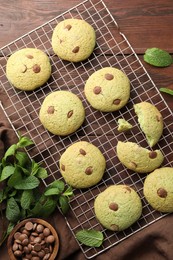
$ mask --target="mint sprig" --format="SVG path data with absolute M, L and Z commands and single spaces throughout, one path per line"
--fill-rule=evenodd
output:
M 69 208 L 70 197 L 73 196 L 73 191 L 71 187 L 66 185 L 63 181 L 57 180 L 51 183 L 48 187 L 40 189 L 40 184 L 41 180 L 47 178 L 48 174 L 46 169 L 29 157 L 25 149 L 29 146 L 34 144 L 28 137 L 19 135 L 19 139 L 17 143 L 12 145 L 8 148 L 0 162 L 0 182 L 5 182 L 5 188 L 0 191 L 0 210 L 2 203 L 6 203 L 5 212 L 5 216 L 9 222 L 9 226 L 1 239 L 0 246 L 4 240 L 8 236 L 10 228 L 21 220 L 25 218 L 32 217 L 48 217 L 53 213 L 57 206 L 59 207 L 63 214 L 66 214 Z M 1 209 L 2 220 L 4 214 Z

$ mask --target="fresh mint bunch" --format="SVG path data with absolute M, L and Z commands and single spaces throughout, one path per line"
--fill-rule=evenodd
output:
M 30 158 L 25 150 L 28 146 L 33 145 L 33 142 L 27 137 L 19 135 L 19 139 L 17 143 L 10 146 L 6 152 L 0 162 L 0 182 L 6 183 L 4 189 L 0 191 L 0 208 L 2 212 L 2 208 L 1 205 L 5 203 L 5 215 L 9 222 L 8 229 L 4 232 L 4 236 L 0 244 L 1 244 L 11 231 L 14 226 L 21 220 L 25 218 L 32 217 L 47 217 L 52 214 L 57 206 L 60 208 L 63 214 L 66 214 L 69 208 L 69 200 L 73 193 L 72 188 L 68 186 L 67 188 L 63 181 L 57 180 L 53 182 L 47 187 L 44 190 L 40 188 L 40 181 L 48 176 L 46 169 L 36 162 Z M 3 217 L 3 212 L 0 213 Z

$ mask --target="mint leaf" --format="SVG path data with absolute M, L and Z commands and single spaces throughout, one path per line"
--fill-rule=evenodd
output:
M 47 190 L 46 190 L 44 194 L 46 196 L 59 195 L 60 194 L 60 190 L 56 188 L 51 188 Z
M 26 210 L 27 209 L 29 209 L 32 202 L 34 200 L 33 195 L 33 191 L 31 190 L 24 190 L 21 197 L 21 207 Z
M 168 88 L 160 88 L 159 90 L 162 92 L 172 95 L 173 95 L 173 90 Z
M 48 186 L 48 188 L 46 190 L 50 188 L 57 188 L 61 194 L 64 190 L 65 185 L 63 181 L 57 180 L 53 182 Z
M 78 241 L 87 246 L 94 247 L 100 247 L 102 245 L 104 237 L 103 236 L 102 232 L 91 229 L 93 230 L 91 230 L 83 229 L 85 230 L 81 230 L 76 233 L 76 237 Z
M 65 190 L 67 191 L 63 192 L 63 195 L 69 197 L 73 195 L 73 190 L 71 186 L 70 186 Z
M 21 137 L 23 136 L 21 136 L 18 143 L 17 144 L 18 149 L 19 148 L 23 148 L 31 145 L 34 144 L 32 140 L 29 138 L 25 136 Z
M 14 223 L 18 221 L 20 218 L 20 211 L 19 207 L 17 203 L 13 197 L 11 197 L 11 198 L 7 200 L 6 216 L 8 220 Z
M 46 217 L 50 216 L 55 209 L 57 204 L 56 200 L 55 200 L 50 197 L 46 197 L 43 195 L 37 202 L 32 210 L 30 210 L 30 216 L 42 217 Z
M 8 157 L 13 155 L 14 157 L 17 147 L 17 146 L 18 145 L 14 144 L 10 146 L 7 150 L 4 156 L 5 161 L 7 158 Z
M 151 48 L 147 49 L 144 55 L 144 61 L 150 64 L 151 65 L 158 67 L 165 67 L 170 66 L 173 62 L 173 60 L 171 56 L 167 51 L 157 48 Z
M 40 182 L 39 182 L 38 178 L 37 178 L 34 176 L 28 176 L 28 177 L 21 179 L 21 181 L 15 184 L 14 183 L 14 188 L 20 190 L 28 190 L 33 189 L 37 187 L 38 187 Z
M 16 165 L 14 173 L 12 173 L 14 174 L 9 177 L 11 178 L 9 178 L 7 183 L 9 187 L 14 187 L 16 184 L 21 182 L 22 181 L 22 177 L 21 172 L 17 166 Z
M 25 165 L 30 163 L 30 160 L 28 156 L 25 152 L 17 151 L 16 154 L 17 155 L 15 155 L 19 165 L 22 167 L 25 166 Z
M 36 176 L 41 179 L 44 179 L 48 177 L 48 175 L 47 170 L 41 167 L 39 167 L 39 169 L 37 171 Z
M 2 172 L 1 176 L 0 181 L 2 181 L 6 179 L 11 176 L 14 172 L 15 171 L 15 167 L 11 166 L 5 166 L 2 171 Z
M 68 212 L 69 208 L 69 202 L 68 198 L 64 196 L 60 196 L 59 198 L 59 202 L 62 213 L 65 214 Z

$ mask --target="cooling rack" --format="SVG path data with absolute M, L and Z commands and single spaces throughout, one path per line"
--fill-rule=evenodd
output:
M 28 150 L 29 156 L 41 163 L 49 171 L 49 177 L 43 181 L 47 187 L 51 181 L 62 178 L 59 171 L 58 161 L 61 155 L 65 150 L 69 146 L 76 141 L 83 140 L 90 142 L 97 146 L 102 152 L 106 159 L 107 163 L 106 171 L 101 182 L 92 188 L 83 190 L 74 190 L 75 195 L 70 204 L 71 209 L 66 219 L 68 225 L 74 236 L 77 231 L 85 228 L 89 229 L 93 228 L 102 231 L 104 235 L 104 244 L 99 248 L 90 248 L 78 243 L 86 258 L 90 259 L 165 216 L 166 215 L 155 211 L 146 202 L 142 192 L 145 175 L 140 175 L 128 170 L 118 161 L 115 150 L 118 140 L 135 142 L 149 149 L 145 138 L 137 122 L 137 118 L 133 109 L 133 104 L 143 101 L 147 101 L 153 104 L 159 109 L 163 116 L 164 120 L 164 132 L 159 142 L 155 148 L 160 149 L 164 155 L 164 166 L 168 166 L 173 167 L 172 153 L 173 149 L 173 140 L 172 136 L 173 128 L 173 120 L 171 112 L 162 97 L 159 93 L 154 83 L 138 58 L 132 47 L 123 33 L 119 30 L 118 25 L 102 0 L 87 0 L 58 16 L 34 30 L 10 43 L 1 49 L 1 58 L 0 77 L 1 91 L 7 95 L 6 102 L 0 105 L 16 133 L 29 136 L 35 142 L 35 146 Z M 111 184 L 126 184 L 131 186 L 137 191 L 141 198 L 143 206 L 143 212 L 141 218 L 132 226 L 125 231 L 117 232 L 111 232 L 104 229 L 97 221 L 94 214 L 93 205 L 95 197 L 102 191 Z M 120 69 L 129 77 L 131 84 L 131 94 L 130 99 L 127 105 L 119 111 L 111 113 L 104 113 L 94 110 L 87 102 L 84 95 L 83 90 L 86 79 L 95 71 L 106 66 L 116 67 Z M 86 118 L 83 126 L 74 133 L 65 137 L 54 136 L 44 129 L 38 118 L 39 109 L 46 95 L 51 92 L 60 89 L 66 89 L 78 95 L 82 101 L 86 112 Z M 51 38 L 53 30 L 58 22 L 64 19 L 72 17 L 84 19 L 92 25 L 96 32 L 97 40 L 97 44 L 94 52 L 88 60 L 75 64 L 60 60 L 53 52 L 51 45 Z M 50 58 L 52 66 L 52 75 L 48 82 L 42 87 L 32 92 L 24 92 L 14 89 L 9 83 L 5 75 L 7 57 L 17 50 L 26 47 L 34 47 L 39 48 L 46 52 Z M 118 133 L 117 128 L 117 121 L 120 117 L 129 121 L 133 125 L 133 129 L 129 132 L 123 133 Z

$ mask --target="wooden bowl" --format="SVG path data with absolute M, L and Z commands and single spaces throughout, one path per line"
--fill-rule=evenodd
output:
M 53 244 L 52 251 L 50 257 L 49 256 L 48 260 L 54 260 L 58 252 L 59 248 L 59 238 L 56 231 L 55 230 L 49 223 L 42 219 L 34 218 L 30 218 L 22 221 L 16 225 L 10 234 L 7 241 L 8 252 L 10 259 L 11 260 L 15 260 L 20 259 L 22 258 L 16 258 L 13 251 L 14 238 L 14 234 L 20 230 L 21 230 L 22 226 L 23 228 L 27 222 L 32 222 L 33 224 L 35 223 L 43 225 L 45 227 L 49 228 L 49 229 L 54 237 L 55 239 L 54 243 Z

